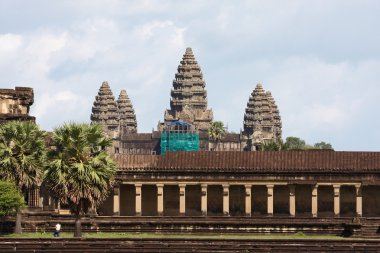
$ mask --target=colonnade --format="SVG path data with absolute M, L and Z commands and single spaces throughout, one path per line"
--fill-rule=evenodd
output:
M 275 197 L 274 190 L 276 186 L 287 187 L 286 193 L 288 197 L 289 208 L 288 213 L 289 216 L 296 216 L 296 185 L 278 182 L 258 183 L 252 182 L 241 184 L 234 184 L 221 182 L 217 184 L 215 183 L 185 183 L 173 184 L 172 182 L 148 183 L 142 182 L 132 184 L 135 189 L 134 204 L 135 202 L 135 215 L 138 216 L 142 215 L 142 189 L 143 185 L 156 186 L 157 202 L 157 215 L 164 215 L 164 187 L 168 185 L 177 186 L 179 191 L 179 197 L 178 201 L 179 207 L 179 215 L 185 216 L 186 212 L 186 200 L 187 186 L 192 185 L 199 185 L 201 193 L 200 198 L 191 201 L 200 201 L 200 210 L 202 215 L 208 216 L 208 192 L 211 186 L 215 186 L 222 187 L 222 205 L 223 215 L 230 216 L 230 192 L 231 186 L 240 186 L 244 187 L 244 216 L 252 216 L 253 186 L 262 186 L 266 187 L 266 214 L 270 216 L 274 214 L 274 205 Z M 355 212 L 357 216 L 362 216 L 362 187 L 360 183 L 318 183 L 311 186 L 311 214 L 314 218 L 318 216 L 318 187 L 327 186 L 333 188 L 333 214 L 338 217 L 341 213 L 341 186 L 353 186 L 355 190 Z M 120 215 L 120 203 L 127 200 L 121 199 L 120 185 L 114 187 L 113 196 L 113 215 Z

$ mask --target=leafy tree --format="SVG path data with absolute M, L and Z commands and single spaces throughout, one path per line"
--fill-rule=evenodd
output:
M 33 122 L 10 121 L 0 126 L 0 179 L 14 182 L 19 192 L 26 191 L 41 184 L 43 173 L 42 169 L 45 164 L 45 159 L 46 151 L 44 139 L 45 133 Z M 22 233 L 21 222 L 21 213 L 19 208 L 16 219 L 15 233 Z
M 0 181 L 0 217 L 5 216 L 14 215 L 21 211 L 24 207 L 25 205 L 23 196 L 18 190 L 13 182 L 4 181 Z
M 291 137 L 287 137 L 286 140 L 285 144 L 288 148 L 290 150 L 301 150 L 306 148 L 306 142 L 298 137 L 289 136 Z
M 212 122 L 210 127 L 208 131 L 209 138 L 214 141 L 216 142 L 216 146 L 218 145 L 219 141 L 223 138 L 225 134 L 225 130 L 223 122 L 219 121 L 215 121 L 213 122 Z
M 329 143 L 327 143 L 323 141 L 319 142 L 314 144 L 314 148 L 321 149 L 333 149 L 331 144 Z
M 271 140 L 269 141 L 265 141 L 261 147 L 261 151 L 283 151 L 288 150 L 288 146 L 281 140 L 277 141 Z
M 60 127 L 55 129 L 53 133 L 53 145 L 55 148 L 48 153 L 49 162 L 45 170 L 45 181 L 53 193 L 60 201 L 69 205 L 71 211 L 75 216 L 75 228 L 74 237 L 81 237 L 81 217 L 92 207 L 98 206 L 107 196 L 113 184 L 116 167 L 114 160 L 106 153 L 105 148 L 111 145 L 111 140 L 105 136 L 100 125 L 67 123 Z

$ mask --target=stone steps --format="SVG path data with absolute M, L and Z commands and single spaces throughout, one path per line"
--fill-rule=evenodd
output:
M 192 239 L 180 238 L 173 239 L 167 238 L 154 239 L 148 238 L 69 238 L 39 239 L 25 238 L 21 239 L 15 238 L 0 238 L 0 252 L 21 252 L 26 253 L 35 252 L 59 252 L 63 253 L 74 252 L 169 252 L 251 252 L 279 252 L 283 253 L 292 252 L 352 252 L 379 252 L 380 240 L 286 240 L 282 239 L 278 240 L 246 239 L 236 239 L 190 238 Z

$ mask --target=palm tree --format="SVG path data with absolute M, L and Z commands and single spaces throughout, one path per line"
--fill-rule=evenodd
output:
M 45 164 L 46 151 L 45 144 L 45 132 L 41 130 L 34 122 L 29 122 L 11 121 L 0 126 L 0 178 L 6 180 L 14 182 L 20 192 L 27 191 L 41 184 L 43 175 L 43 168 Z M 16 217 L 15 233 L 22 233 L 21 222 L 21 211 L 18 211 Z
M 81 237 L 81 217 L 92 207 L 98 206 L 107 196 L 113 184 L 114 176 L 116 169 L 115 161 L 106 153 L 105 148 L 111 145 L 111 140 L 105 137 L 101 125 L 95 125 L 86 124 L 66 123 L 61 127 L 55 129 L 53 133 L 52 144 L 55 148 L 48 153 L 49 160 L 45 170 L 45 182 L 50 188 L 52 192 L 60 201 L 69 205 L 71 211 L 75 216 L 75 228 L 74 237 Z
M 209 138 L 214 141 L 215 141 L 216 144 L 215 149 L 217 148 L 219 141 L 223 138 L 225 134 L 225 130 L 223 122 L 219 121 L 214 121 L 216 122 L 212 122 L 210 127 L 208 131 Z

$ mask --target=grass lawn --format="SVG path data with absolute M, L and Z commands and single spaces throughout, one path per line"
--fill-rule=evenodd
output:
M 142 234 L 136 233 L 83 233 L 83 237 L 88 238 L 153 238 L 192 238 L 229 239 L 318 239 L 335 240 L 354 239 L 352 238 L 346 238 L 338 236 L 330 235 L 305 235 L 302 233 L 297 233 L 289 235 L 233 235 L 223 234 L 225 235 L 211 234 L 200 235 L 192 234 L 165 234 L 143 233 Z M 24 233 L 20 235 L 12 234 L 8 234 L 0 235 L 0 237 L 11 238 L 53 238 L 53 233 Z M 60 237 L 67 238 L 73 238 L 73 233 L 62 232 Z

